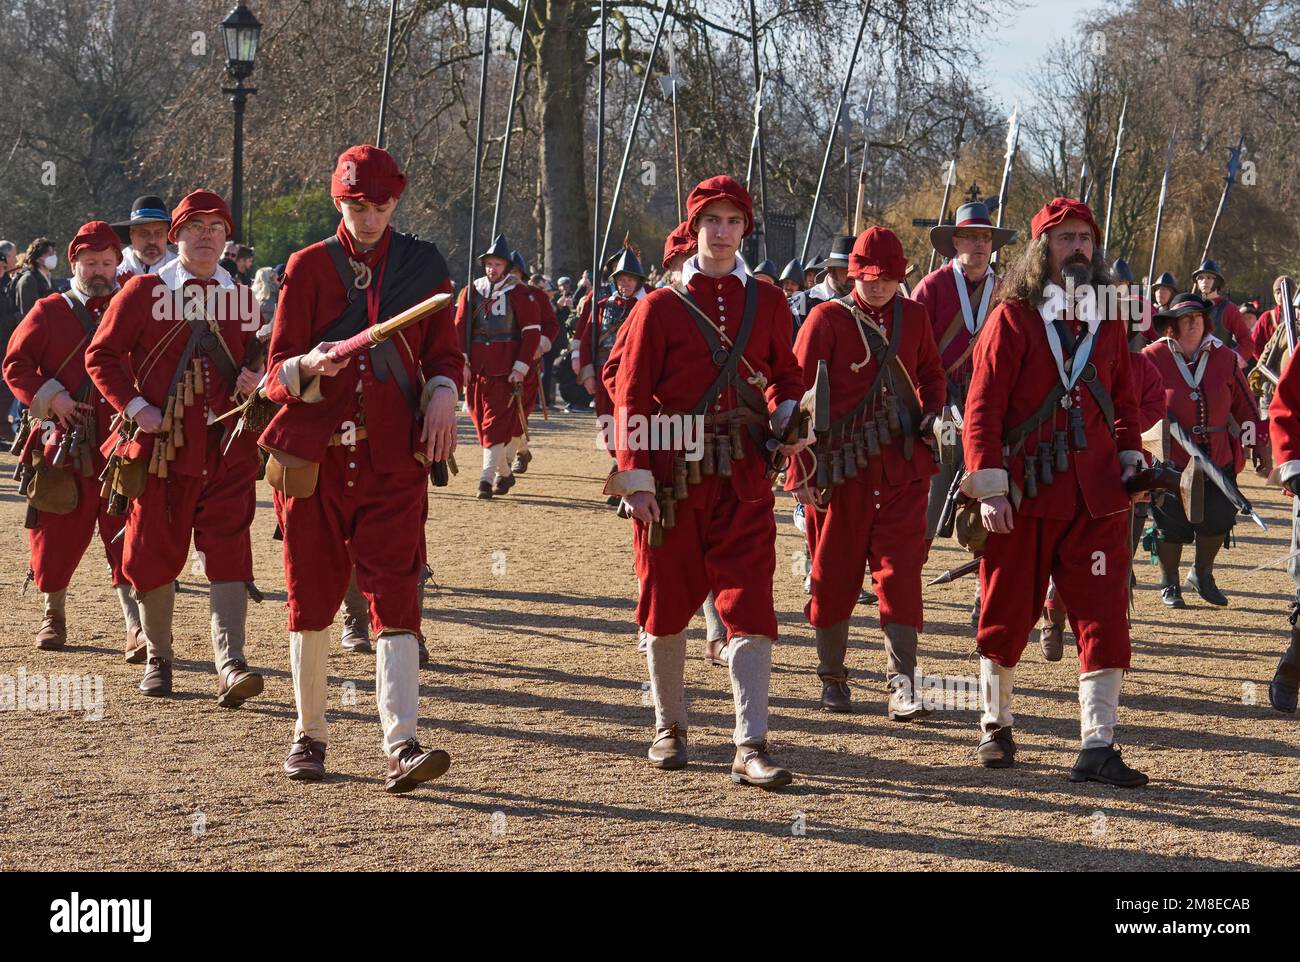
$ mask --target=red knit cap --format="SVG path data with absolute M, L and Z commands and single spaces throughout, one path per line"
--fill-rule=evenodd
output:
M 882 279 L 902 281 L 907 273 L 907 261 L 900 241 L 892 231 L 885 228 L 871 227 L 859 235 L 850 254 L 848 272 L 850 277 L 867 281 Z
M 1091 227 L 1095 243 L 1100 244 L 1102 239 L 1101 232 L 1089 207 L 1080 201 L 1067 198 L 1057 197 L 1047 204 L 1036 214 L 1031 223 L 1031 235 L 1035 240 L 1048 230 L 1071 218 L 1077 218 L 1085 221 Z
M 225 201 L 216 193 L 201 189 L 192 192 L 185 197 L 172 212 L 172 222 L 169 228 L 168 240 L 175 243 L 179 230 L 186 220 L 198 215 L 219 216 L 225 222 L 227 239 L 234 235 L 233 221 Z
M 93 251 L 105 250 L 111 247 L 116 253 L 119 264 L 122 258 L 122 248 L 121 241 L 116 232 L 107 222 L 98 220 L 89 222 L 80 227 L 69 245 L 67 255 L 69 264 L 73 262 L 80 251 L 86 249 Z
M 749 192 L 730 176 L 719 175 L 704 180 L 692 190 L 687 199 L 687 224 L 690 235 L 698 235 L 698 218 L 706 206 L 714 201 L 725 200 L 732 203 L 744 213 L 746 220 L 744 236 L 748 236 L 753 230 L 753 203 Z
M 669 270 L 669 264 L 672 259 L 679 256 L 691 256 L 696 252 L 698 247 L 696 238 L 690 231 L 689 222 L 683 221 L 668 236 L 665 241 L 663 253 L 663 266 L 665 270 Z
M 350 147 L 340 155 L 331 179 L 331 196 L 336 199 L 356 200 L 379 204 L 400 198 L 406 185 L 406 178 L 391 155 L 383 149 L 368 144 Z

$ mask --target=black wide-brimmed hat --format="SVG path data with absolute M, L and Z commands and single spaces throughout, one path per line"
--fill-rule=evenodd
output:
M 481 262 L 489 257 L 499 258 L 512 265 L 514 264 L 513 253 L 509 243 L 503 233 L 498 233 L 491 246 L 477 257 Z
M 1152 319 L 1152 325 L 1157 334 L 1163 334 L 1168 330 L 1172 328 L 1177 318 L 1194 313 L 1200 313 L 1206 316 L 1207 320 L 1212 309 L 1211 303 L 1199 294 L 1192 292 L 1177 294 L 1172 300 L 1168 308 L 1155 314 Z
M 793 281 L 802 285 L 804 282 L 805 269 L 798 258 L 793 258 L 785 267 L 778 278 L 778 282 Z
M 152 223 L 171 224 L 171 216 L 164 201 L 156 195 L 144 195 L 136 198 L 132 205 L 128 219 L 111 225 L 124 244 L 130 244 L 129 227 Z
M 992 234 L 992 249 L 995 251 L 1008 244 L 1016 242 L 1016 231 L 994 226 L 987 206 L 981 202 L 971 202 L 958 207 L 953 224 L 943 224 L 931 228 L 929 234 L 931 243 L 935 250 L 949 259 L 956 259 L 957 253 L 952 243 L 952 236 L 959 230 L 969 228 L 977 228 L 990 230 Z
M 830 253 L 824 258 L 810 266 L 821 274 L 831 267 L 839 267 L 847 269 L 849 264 L 849 259 L 856 241 L 856 237 L 852 235 L 838 235 L 832 243 Z

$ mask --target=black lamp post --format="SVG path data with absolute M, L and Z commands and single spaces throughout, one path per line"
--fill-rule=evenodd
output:
M 244 80 L 252 75 L 261 27 L 261 24 L 243 2 L 239 2 L 220 24 L 225 46 L 228 72 L 235 83 L 235 87 L 223 87 L 223 93 L 229 94 L 234 110 L 234 138 L 232 164 L 231 212 L 234 225 L 234 241 L 242 240 L 242 194 L 243 117 L 247 96 L 257 92 L 256 87 L 244 87 Z

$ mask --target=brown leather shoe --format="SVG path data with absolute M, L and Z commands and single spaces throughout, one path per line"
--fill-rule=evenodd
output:
M 403 742 L 388 756 L 387 777 L 384 788 L 387 792 L 397 794 L 409 792 L 423 782 L 433 780 L 445 773 L 450 765 L 450 755 L 441 749 L 424 750 L 415 738 Z
M 147 641 L 141 628 L 136 627 L 129 630 L 125 640 L 124 650 L 125 662 L 132 664 L 142 664 L 147 658 Z
M 899 676 L 892 685 L 887 705 L 888 718 L 892 721 L 907 722 L 927 717 L 931 712 L 917 695 L 914 686 L 906 676 Z
M 977 756 L 984 767 L 995 768 L 1007 768 L 1012 767 L 1017 749 L 1013 739 L 1013 731 L 1011 726 L 1004 726 L 989 732 L 985 732 L 977 748 Z
M 1065 615 L 1050 608 L 1045 608 L 1043 613 L 1044 617 L 1044 624 L 1040 630 L 1039 643 L 1044 659 L 1049 662 L 1059 662 L 1063 658 Z
M 667 770 L 674 770 L 683 768 L 688 764 L 687 738 L 685 730 L 674 724 L 670 728 L 657 730 L 655 739 L 649 749 L 648 756 L 654 767 Z
M 264 682 L 262 676 L 249 670 L 245 662 L 236 659 L 220 671 L 217 704 L 222 707 L 237 708 L 245 701 L 263 692 Z
M 325 774 L 324 762 L 327 745 L 304 734 L 292 746 L 283 765 L 285 771 L 291 780 L 321 781 Z
M 367 632 L 355 633 L 349 628 L 345 627 L 341 640 L 341 645 L 344 650 L 350 653 L 365 654 L 374 653 Z
M 423 638 L 418 638 L 418 659 L 419 667 L 423 669 L 428 667 L 430 660 L 430 656 Z
M 138 686 L 140 691 L 147 696 L 169 696 L 172 692 L 172 660 L 159 657 L 154 657 L 148 659 L 143 677 Z
M 62 649 L 66 643 L 66 623 L 64 618 L 52 615 L 45 618 L 36 636 L 36 645 L 38 649 L 50 651 Z
M 727 645 L 727 639 L 724 637 L 715 639 L 706 639 L 704 653 L 704 657 L 707 662 L 716 666 L 725 666 L 727 663 L 725 659 L 725 653 Z
M 531 463 L 532 457 L 531 451 L 523 451 L 516 455 L 513 461 L 511 468 L 513 474 L 522 474 L 527 472 L 529 464 Z
M 767 752 L 767 742 L 756 746 L 737 746 L 736 752 L 731 771 L 731 780 L 738 784 L 748 784 L 767 789 L 779 788 L 792 782 L 792 773 L 775 765 Z
M 852 701 L 851 692 L 846 677 L 837 678 L 822 677 L 823 688 L 820 704 L 821 711 L 836 713 L 852 713 Z

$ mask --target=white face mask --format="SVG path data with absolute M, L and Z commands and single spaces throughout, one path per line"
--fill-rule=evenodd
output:
M 57 255 L 51 254 L 43 258 L 41 262 L 47 271 L 51 271 L 56 267 L 58 259 Z

